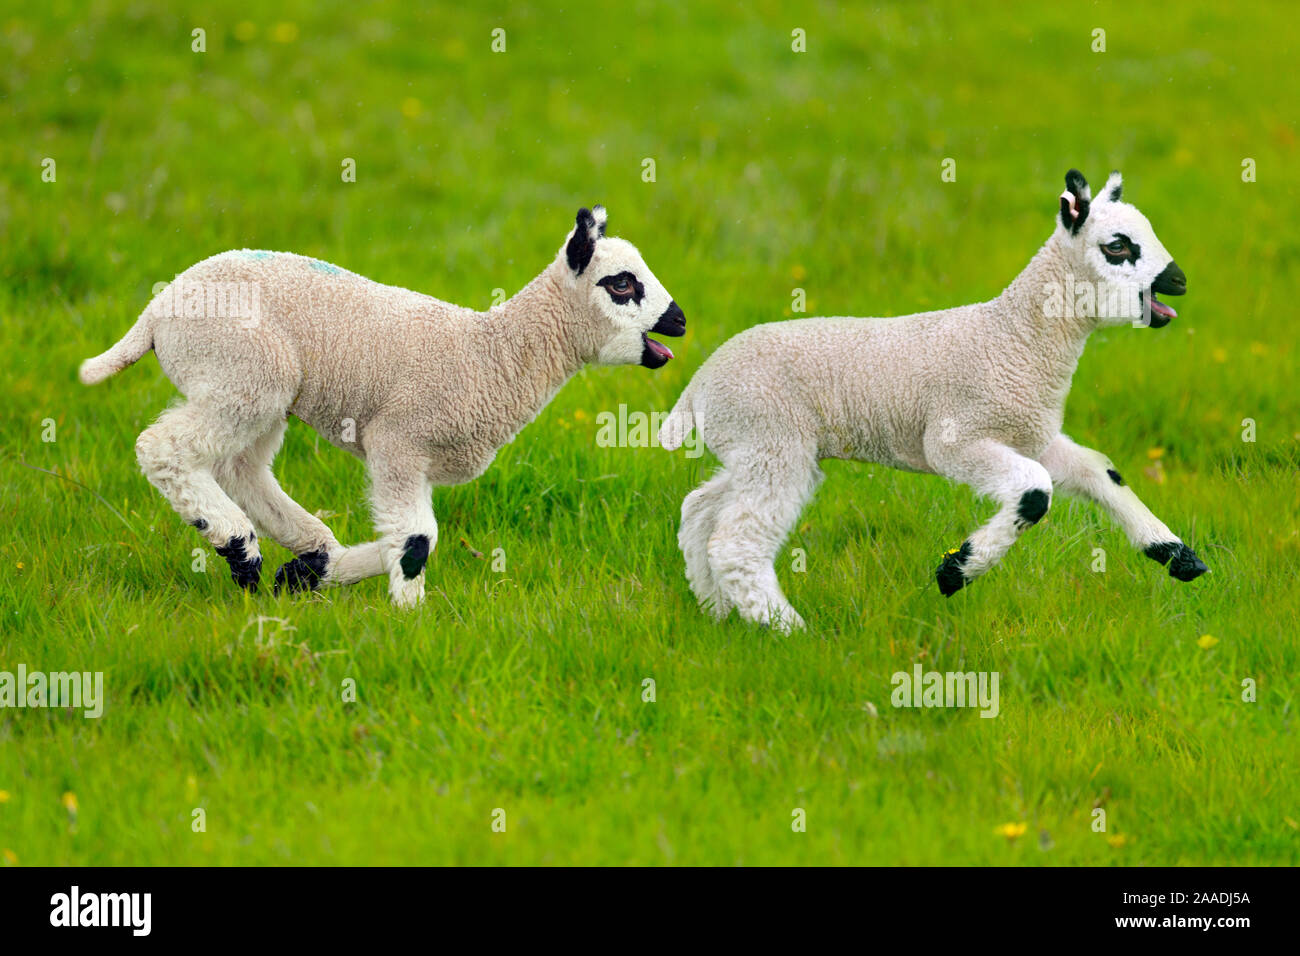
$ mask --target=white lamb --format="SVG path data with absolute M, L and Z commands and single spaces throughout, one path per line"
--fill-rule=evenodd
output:
M 812 318 L 756 326 L 727 341 L 696 373 L 663 426 L 662 447 L 675 449 L 692 426 L 724 467 L 684 499 L 679 537 L 688 580 L 701 605 L 722 619 L 734 607 L 744 619 L 787 629 L 804 625 L 780 589 L 772 561 L 822 477 L 819 459 L 838 458 L 876 462 L 904 470 L 942 474 L 996 500 L 1002 507 L 990 521 L 945 555 L 935 574 L 941 592 L 948 597 L 997 563 L 1022 533 L 1047 513 L 1053 489 L 1090 498 L 1110 513 L 1132 542 L 1186 582 L 1208 570 L 1195 554 L 1144 506 L 1104 455 L 1075 444 L 1060 432 L 1068 387 L 1090 331 L 1124 323 L 1164 326 L 1177 314 L 1154 295 L 1185 293 L 1186 279 L 1138 209 L 1121 201 L 1121 175 L 1113 173 L 1096 203 L 1079 171 L 1069 171 L 1056 231 L 1004 293 L 990 302 L 890 319 Z
M 188 400 L 164 412 L 136 441 L 137 455 L 144 474 L 229 563 L 235 583 L 255 592 L 262 566 L 254 526 L 298 555 L 276 572 L 276 591 L 311 589 L 387 574 L 393 603 L 409 607 L 423 600 L 424 567 L 438 535 L 431 500 L 431 487 L 466 482 L 483 473 L 495 456 L 584 364 L 663 366 L 673 353 L 646 333 L 680 336 L 685 332 L 685 316 L 630 243 L 605 235 L 606 211 L 579 209 L 575 226 L 552 264 L 515 296 L 484 314 L 364 278 L 317 260 L 283 253 L 232 251 L 193 265 L 156 297 L 118 345 L 81 365 L 81 382 L 98 383 L 154 349 L 162 369 Z M 324 523 L 284 494 L 270 468 L 291 414 L 310 424 L 329 441 L 367 461 L 372 481 L 373 516 L 380 540 L 352 547 L 342 547 Z

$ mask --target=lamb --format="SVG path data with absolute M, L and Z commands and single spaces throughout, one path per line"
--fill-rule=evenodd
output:
M 1136 546 L 1180 581 L 1191 581 L 1208 569 L 1192 550 L 1147 509 L 1103 454 L 1081 447 L 1061 433 L 1065 398 L 1089 332 L 1129 322 L 1161 328 L 1177 314 L 1155 294 L 1182 295 L 1187 278 L 1159 241 L 1146 217 L 1122 199 L 1122 176 L 1113 172 L 1096 203 L 1082 174 L 1070 170 L 1054 233 L 1015 280 L 993 301 L 890 319 L 813 318 L 758 325 L 730 339 L 710 357 L 687 385 L 661 431 L 661 446 L 673 451 L 692 428 L 722 462 L 722 468 L 683 500 L 679 539 L 691 588 L 702 606 L 721 620 L 735 607 L 742 618 L 788 631 L 804 624 L 781 590 L 772 561 L 821 479 L 820 459 L 837 458 L 875 462 L 903 470 L 941 474 L 995 500 L 1001 508 L 991 520 L 944 556 L 935 574 L 941 593 L 949 597 L 994 566 L 1024 531 L 1046 515 L 1054 489 L 1092 500 L 1109 513 Z
M 317 260 L 286 253 L 239 250 L 216 255 L 187 269 L 150 303 L 119 344 L 80 366 L 84 384 L 101 382 L 153 349 L 164 372 L 188 400 L 164 412 L 135 442 L 138 461 L 147 478 L 229 563 L 234 582 L 256 593 L 261 569 L 258 530 L 296 554 L 275 573 L 275 590 L 312 590 L 386 574 L 393 604 L 410 608 L 423 600 L 425 566 L 438 534 L 430 496 L 433 487 L 472 481 L 584 364 L 662 366 L 674 356 L 669 348 L 648 335 L 683 336 L 685 315 L 630 242 L 605 235 L 607 212 L 598 206 L 577 211 L 576 223 L 553 262 L 515 296 L 484 314 L 374 281 Z M 324 523 L 287 496 L 270 469 L 285 433 L 287 414 L 302 419 L 328 440 L 367 462 L 378 541 L 342 547 Z

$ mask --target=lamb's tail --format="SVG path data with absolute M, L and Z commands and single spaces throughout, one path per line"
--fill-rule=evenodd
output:
M 695 379 L 692 379 L 659 429 L 659 444 L 664 450 L 675 451 L 682 446 L 688 434 L 698 426 L 694 404 L 696 386 Z
M 94 385 L 110 377 L 143 357 L 153 346 L 153 317 L 151 309 L 147 309 L 121 340 L 107 351 L 83 362 L 79 370 L 79 380 L 86 385 Z

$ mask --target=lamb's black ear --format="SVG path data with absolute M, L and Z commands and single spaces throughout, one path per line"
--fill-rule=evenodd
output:
M 1116 202 L 1120 201 L 1122 194 L 1122 177 L 1120 171 L 1116 170 L 1111 173 L 1103 190 L 1103 193 L 1109 202 Z
M 575 228 L 567 244 L 566 253 L 568 264 L 577 276 L 582 274 L 593 256 L 595 241 L 602 232 L 592 211 L 584 207 L 577 211 Z M 603 209 L 598 206 L 601 211 L 603 224 Z
M 1076 234 L 1085 222 L 1089 211 L 1091 199 L 1090 189 L 1082 173 L 1075 169 L 1070 169 L 1065 176 L 1066 189 L 1060 196 L 1060 215 L 1062 223 L 1072 234 Z

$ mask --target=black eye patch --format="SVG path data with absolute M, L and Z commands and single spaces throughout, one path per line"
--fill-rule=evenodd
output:
M 604 287 L 611 298 L 617 304 L 640 303 L 644 296 L 644 287 L 632 273 L 626 271 L 617 274 L 604 277 L 598 281 L 597 285 Z
M 1111 264 L 1120 265 L 1126 262 L 1136 264 L 1141 254 L 1140 246 L 1122 234 L 1116 234 L 1116 240 L 1123 245 L 1123 249 L 1119 251 L 1113 251 L 1110 247 L 1113 243 L 1107 243 L 1100 246 L 1102 253 Z

